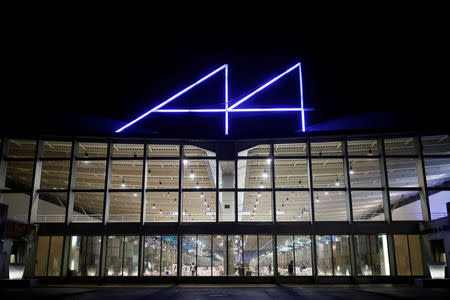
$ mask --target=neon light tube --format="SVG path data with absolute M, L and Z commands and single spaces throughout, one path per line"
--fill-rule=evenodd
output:
M 161 103 L 145 113 L 140 116 L 122 127 L 115 131 L 117 133 L 121 132 L 125 129 L 136 123 L 147 116 L 148 115 L 153 112 L 164 106 L 181 95 L 188 91 L 199 84 L 211 77 L 226 67 L 226 65 L 223 65 L 217 69 L 202 78 L 193 84 L 179 92 L 165 101 Z
M 225 109 L 160 109 L 153 112 L 168 113 L 185 113 L 189 112 L 200 113 L 204 113 L 225 112 Z
M 271 80 L 258 88 L 254 91 L 237 102 L 230 107 L 229 106 L 229 110 L 233 110 L 234 108 L 250 98 L 271 84 L 275 82 L 293 70 L 297 68 L 300 64 L 301 63 L 297 63 L 297 64 L 293 66 L 281 74 Z
M 299 111 L 312 111 L 315 109 L 305 108 L 307 109 L 303 108 L 250 108 L 246 109 L 234 109 L 229 112 L 280 112 Z
M 225 135 L 228 135 L 228 66 L 226 63 L 225 74 Z
M 300 105 L 302 109 L 304 107 L 303 96 L 303 89 L 302 76 L 301 63 L 299 63 L 299 78 L 300 96 Z M 304 110 L 302 110 L 301 113 L 301 124 L 302 132 L 304 132 L 306 131 L 305 124 L 305 117 Z

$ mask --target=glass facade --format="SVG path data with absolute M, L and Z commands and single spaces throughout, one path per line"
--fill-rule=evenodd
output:
M 450 165 L 448 136 L 392 137 L 301 138 L 284 141 L 233 141 L 232 153 L 225 154 L 220 141 L 174 142 L 154 143 L 150 140 L 74 138 L 69 140 L 4 138 L 1 143 L 2 153 L 0 169 L 0 203 L 8 204 L 8 218 L 33 223 L 49 223 L 37 247 L 42 257 L 36 265 L 36 276 L 61 276 L 62 260 L 68 261 L 68 268 L 73 276 L 159 276 L 202 277 L 227 276 L 231 277 L 292 276 L 390 276 L 395 272 L 402 276 L 414 276 L 421 273 L 415 259 L 403 262 L 405 256 L 397 253 L 417 244 L 414 233 L 391 230 L 388 236 L 384 232 L 366 231 L 357 228 L 369 222 L 387 223 L 394 228 L 396 223 L 429 220 L 447 216 L 445 206 L 449 199 Z M 68 240 L 69 250 L 64 258 L 57 253 L 49 257 L 50 244 L 65 238 L 60 228 L 72 228 Z M 84 223 L 97 229 L 93 232 L 81 231 L 74 229 Z M 408 250 L 408 257 L 417 257 L 416 248 Z M 329 230 L 314 232 L 315 223 Z M 397 264 L 389 263 L 389 257 L 396 257 Z M 148 232 L 138 231 L 139 227 L 152 229 Z M 107 227 L 108 236 L 98 230 Z M 397 247 L 387 247 L 391 239 Z M 400 234 L 410 237 L 404 243 Z

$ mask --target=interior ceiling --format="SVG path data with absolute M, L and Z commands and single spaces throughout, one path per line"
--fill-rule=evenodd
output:
M 173 221 L 177 219 L 178 195 L 177 191 L 157 191 L 178 188 L 179 180 L 178 175 L 180 150 L 178 145 L 148 145 L 148 157 L 153 158 L 171 158 L 175 159 L 148 160 L 147 188 L 156 190 L 147 193 L 146 218 L 153 221 Z M 183 187 L 194 191 L 184 193 L 183 210 L 187 211 L 182 218 L 191 221 L 210 221 L 215 214 L 215 192 L 205 191 L 201 193 L 194 189 L 215 188 L 217 182 L 215 153 L 193 146 L 185 146 L 184 152 L 187 157 L 183 162 L 184 168 Z M 121 189 L 138 189 L 142 188 L 143 144 L 113 144 L 112 163 L 111 197 L 111 215 L 132 215 L 139 220 L 141 193 L 137 192 L 120 192 Z M 80 142 L 77 152 L 77 164 L 75 188 L 81 190 L 75 194 L 75 209 L 82 214 L 101 215 L 103 207 L 103 193 L 82 193 L 83 189 L 104 189 L 105 179 L 107 144 Z M 313 180 L 314 188 L 345 188 L 342 156 L 342 147 L 341 142 L 312 142 L 311 147 Z M 348 154 L 361 157 L 349 159 L 352 187 L 381 188 L 379 160 L 373 156 L 378 155 L 378 146 L 375 140 L 348 141 Z M 239 159 L 238 164 L 238 188 L 271 188 L 271 159 Z M 275 159 L 275 183 L 277 188 L 308 188 L 307 165 L 306 158 Z M 270 221 L 272 210 L 271 192 L 239 192 L 238 203 L 241 221 Z M 63 206 L 66 200 L 66 193 L 51 194 L 68 186 L 70 160 L 43 160 L 41 187 L 50 197 L 54 195 Z M 277 219 L 286 221 L 309 220 L 309 193 L 300 191 L 276 192 L 277 202 Z M 388 183 L 392 187 L 418 187 L 416 160 L 412 158 L 387 158 Z M 9 161 L 7 173 L 7 188 L 20 187 L 31 188 L 33 161 Z M 319 200 L 315 210 L 331 218 L 336 214 L 345 213 L 345 192 L 315 192 L 314 197 Z M 380 191 L 367 191 L 352 194 L 355 213 L 363 214 L 376 212 L 382 203 Z M 429 185 L 437 185 L 447 180 L 450 173 L 450 161 L 446 158 L 426 160 Z M 385 139 L 385 155 L 417 155 L 412 138 Z M 12 139 L 10 143 L 8 158 L 34 158 L 36 141 Z M 71 142 L 44 141 L 43 158 L 71 158 Z M 302 143 L 274 144 L 274 153 L 276 157 L 306 155 L 306 144 Z M 449 154 L 450 144 L 448 135 L 424 139 L 424 151 L 434 151 Z M 220 213 L 224 221 L 234 217 L 234 200 L 232 192 L 220 198 Z M 270 145 L 260 145 L 237 153 L 239 157 L 269 156 Z M 234 161 L 220 162 L 219 171 L 221 179 L 234 177 Z M 195 157 L 211 157 L 211 159 L 195 159 Z M 117 158 L 129 158 L 124 161 Z M 391 201 L 396 201 L 395 195 Z

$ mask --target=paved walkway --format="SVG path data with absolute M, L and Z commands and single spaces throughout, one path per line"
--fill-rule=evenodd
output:
M 271 285 L 267 284 L 251 285 L 247 284 L 231 285 L 196 285 L 190 284 L 168 285 L 89 285 L 42 286 L 32 289 L 6 289 L 0 290 L 0 299 L 4 300 L 9 299 L 93 299 L 97 300 L 106 299 L 110 300 L 119 299 L 200 299 L 244 299 L 248 300 L 259 299 L 277 299 L 284 300 L 297 299 L 340 300 L 349 299 L 368 300 L 391 299 L 450 299 L 450 289 L 418 288 L 411 286 L 374 285 Z

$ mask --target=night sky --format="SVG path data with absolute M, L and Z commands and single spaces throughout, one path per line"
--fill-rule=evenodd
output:
M 14 10 L 8 16 L 2 39 L 4 84 L 1 125 L 3 134 L 66 133 L 108 134 L 225 63 L 229 65 L 230 102 L 236 101 L 276 75 L 298 62 L 302 62 L 305 106 L 316 110 L 307 114 L 307 126 L 315 126 L 357 116 L 368 124 L 352 123 L 347 129 L 378 128 L 380 118 L 390 122 L 386 126 L 400 129 L 449 128 L 446 110 L 439 107 L 448 101 L 446 88 L 448 76 L 443 74 L 446 49 L 444 45 L 448 37 L 439 8 L 425 9 L 421 7 L 372 10 L 358 14 L 318 13 L 316 17 L 303 12 L 297 14 L 287 7 L 278 11 L 250 14 L 245 13 L 219 14 L 214 10 L 208 13 L 183 13 L 183 15 L 153 11 L 137 16 L 100 11 L 60 13 Z M 153 114 L 122 135 L 137 134 L 155 137 L 224 138 L 223 114 L 199 115 L 181 115 Z M 276 114 L 231 115 L 230 137 L 299 136 L 299 113 Z M 166 108 L 223 108 L 223 75 L 219 74 L 173 102 Z M 241 107 L 298 106 L 298 76 L 292 73 Z M 364 117 L 368 112 L 378 123 Z M 417 117 L 427 115 L 425 123 Z

